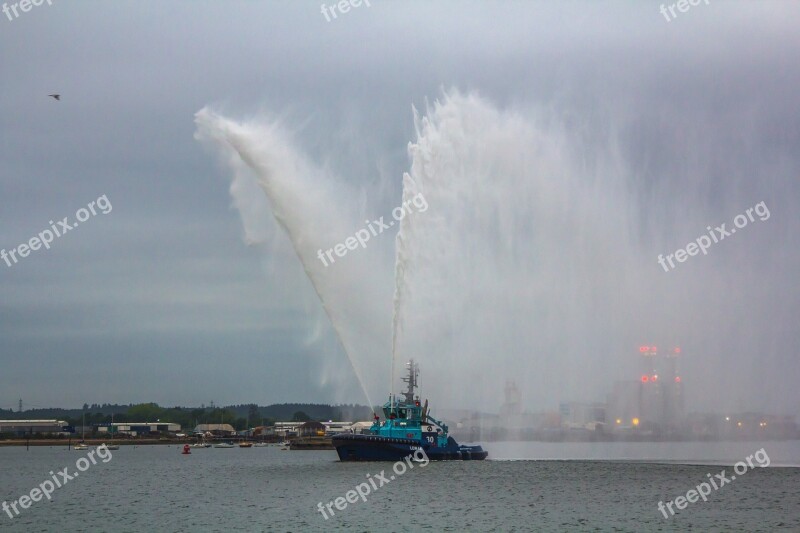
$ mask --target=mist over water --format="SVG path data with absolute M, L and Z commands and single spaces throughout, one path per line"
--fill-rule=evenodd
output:
M 798 188 L 791 178 L 791 163 L 756 169 L 746 166 L 747 153 L 734 146 L 727 148 L 724 180 L 715 169 L 723 128 L 701 123 L 688 153 L 673 153 L 675 174 L 666 163 L 653 171 L 659 147 L 642 141 L 666 125 L 611 112 L 589 116 L 567 110 L 509 106 L 504 110 L 480 96 L 449 91 L 414 117 L 415 137 L 408 147 L 410 166 L 399 191 L 395 180 L 393 207 L 422 194 L 430 208 L 406 215 L 395 228 L 394 251 L 386 248 L 392 232 L 325 268 L 316 253 L 344 240 L 383 211 L 355 200 L 363 197 L 358 188 L 309 159 L 276 121 L 235 122 L 206 109 L 197 114 L 198 137 L 218 145 L 235 176 L 231 190 L 249 236 L 255 240 L 265 216 L 252 197 L 254 182 L 266 193 L 270 211 L 284 228 L 333 325 L 365 393 L 377 403 L 387 394 L 389 354 L 394 353 L 397 392 L 403 363 L 412 356 L 421 364 L 421 391 L 435 409 L 462 408 L 497 412 L 507 380 L 516 381 L 526 411 L 556 411 L 564 401 L 604 401 L 615 381 L 639 378 L 638 345 L 682 346 L 681 371 L 686 389 L 686 411 L 762 410 L 787 414 L 798 405 L 783 401 L 791 386 L 781 367 L 790 364 L 798 334 L 789 317 L 798 309 L 796 300 L 779 298 L 799 260 L 782 244 L 796 242 L 798 221 L 785 215 Z M 753 222 L 731 238 L 665 272 L 655 260 L 689 242 L 763 200 L 771 210 L 770 220 Z M 756 130 L 739 129 L 741 138 L 757 137 Z

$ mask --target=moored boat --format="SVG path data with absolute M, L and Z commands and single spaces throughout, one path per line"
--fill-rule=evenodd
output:
M 73 446 L 73 449 L 77 451 L 84 451 L 89 449 L 89 446 L 85 442 L 85 411 L 82 415 L 82 437 L 80 442 Z

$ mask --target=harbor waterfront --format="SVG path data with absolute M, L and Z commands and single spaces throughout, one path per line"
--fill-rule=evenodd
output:
M 605 530 L 632 531 L 672 530 L 761 531 L 799 530 L 800 522 L 800 442 L 735 443 L 722 449 L 700 443 L 681 443 L 663 447 L 663 443 L 625 443 L 624 450 L 614 452 L 620 443 L 589 444 L 572 442 L 569 449 L 557 454 L 558 443 L 493 442 L 492 457 L 485 461 L 432 461 L 424 468 L 412 469 L 369 496 L 369 501 L 350 506 L 325 520 L 318 511 L 317 503 L 330 501 L 366 480 L 366 475 L 391 474 L 391 463 L 340 463 L 334 451 L 285 452 L 275 445 L 251 450 L 193 449 L 191 455 L 182 455 L 178 445 L 124 447 L 114 453 L 112 461 L 92 468 L 53 494 L 52 501 L 41 501 L 15 518 L 1 515 L 3 531 L 269 531 L 296 532 L 329 530 L 346 531 L 528 531 Z M 59 447 L 0 448 L 0 468 L 4 473 L 0 499 L 9 502 L 29 492 L 52 472 L 74 464 L 78 454 Z M 657 503 L 676 496 L 763 446 L 772 460 L 770 467 L 756 469 L 710 495 L 708 502 L 698 502 L 668 519 L 658 512 Z M 599 455 L 627 457 L 618 461 L 584 460 Z M 550 458 L 572 456 L 570 461 L 517 459 L 538 456 Z M 391 524 L 376 524 L 375 517 L 391 513 Z M 392 513 L 400 500 L 408 513 Z M 656 452 L 667 460 L 648 463 Z

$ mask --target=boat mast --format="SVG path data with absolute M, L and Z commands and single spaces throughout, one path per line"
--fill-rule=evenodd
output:
M 395 362 L 394 353 L 394 349 L 392 352 L 391 365 L 390 398 L 390 414 L 394 413 L 394 395 L 393 391 L 394 379 L 394 366 Z
M 412 358 L 407 364 L 409 373 L 407 377 L 402 380 L 408 384 L 408 389 L 404 394 L 406 403 L 414 403 L 414 392 L 417 386 L 418 367 Z

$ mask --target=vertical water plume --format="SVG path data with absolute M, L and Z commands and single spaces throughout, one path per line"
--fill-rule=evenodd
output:
M 435 394 L 452 406 L 492 404 L 509 376 L 535 385 L 538 373 L 552 370 L 551 355 L 555 350 L 570 358 L 580 351 L 575 329 L 583 340 L 615 322 L 613 316 L 594 317 L 590 300 L 621 294 L 626 268 L 610 269 L 608 253 L 603 249 L 611 236 L 618 240 L 620 257 L 631 257 L 626 246 L 627 226 L 610 178 L 600 188 L 579 171 L 561 131 L 513 112 L 501 112 L 478 96 L 449 92 L 427 109 L 424 118 L 415 113 L 416 140 L 408 148 L 412 168 L 403 181 L 403 201 L 421 192 L 431 207 L 425 215 L 403 218 L 396 240 L 396 281 L 393 322 L 393 354 L 399 358 L 417 357 L 431 380 L 447 375 L 447 379 L 436 380 Z M 591 273 L 591 266 L 604 271 L 602 285 Z
M 391 360 L 390 394 L 393 394 L 395 382 L 395 370 L 397 351 L 397 344 L 398 336 L 402 327 L 402 315 L 400 311 L 403 306 L 403 299 L 409 290 L 406 284 L 405 270 L 408 263 L 407 255 L 414 239 L 413 232 L 415 226 L 405 221 L 411 217 L 405 216 L 400 222 L 398 232 L 395 239 L 395 288 L 393 300 Z M 418 194 L 424 195 L 424 191 L 420 190 L 409 174 L 405 173 L 403 177 L 402 200 L 400 205 L 409 205 Z

